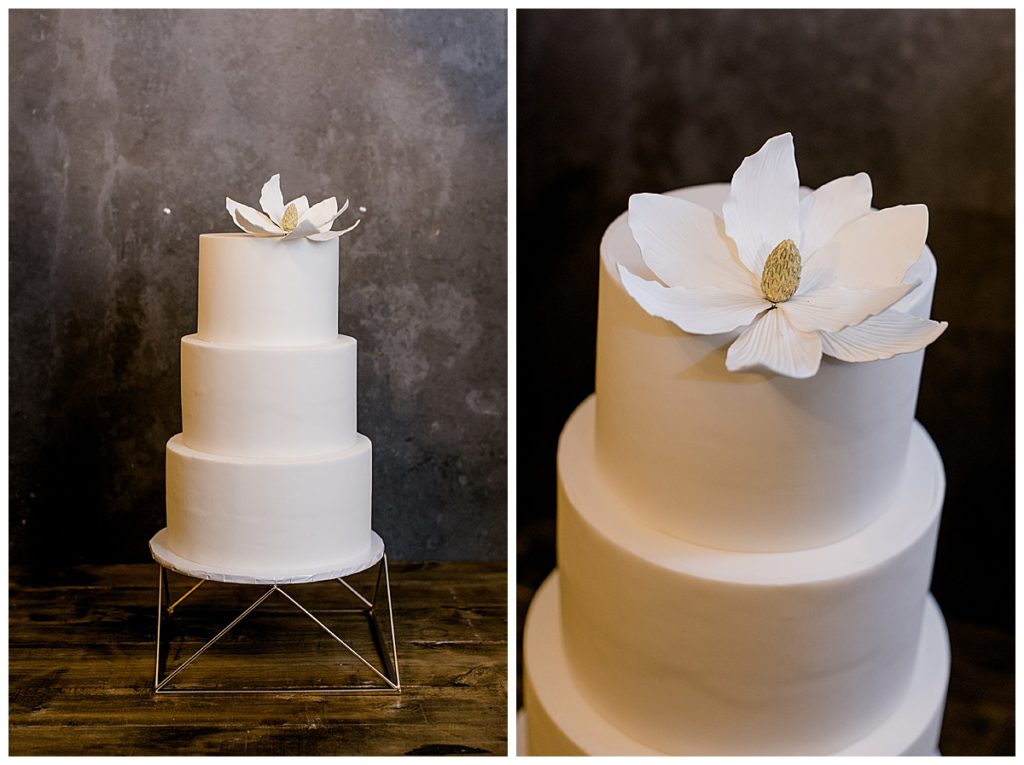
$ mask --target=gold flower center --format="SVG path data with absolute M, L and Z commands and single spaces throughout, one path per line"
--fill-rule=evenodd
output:
M 761 290 L 764 298 L 773 303 L 780 303 L 789 300 L 796 292 L 800 282 L 801 272 L 801 257 L 798 249 L 792 240 L 786 239 L 779 243 L 771 252 L 765 262 L 761 279 Z
M 298 213 L 294 204 L 289 204 L 285 210 L 281 220 L 281 228 L 288 232 L 292 231 L 297 226 L 298 220 Z

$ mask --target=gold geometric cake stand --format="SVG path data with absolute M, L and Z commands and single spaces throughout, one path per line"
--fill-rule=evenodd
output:
M 305 693 L 326 694 L 361 693 L 400 693 L 401 689 L 386 551 L 382 539 L 372 531 L 370 551 L 359 559 L 313 570 L 267 576 L 245 571 L 206 566 L 180 557 L 167 547 L 167 529 L 162 529 L 150 541 L 150 551 L 159 568 L 157 608 L 156 660 L 154 690 L 158 694 L 237 693 Z M 177 687 L 171 683 L 248 616 L 275 594 L 295 607 L 295 615 L 309 618 L 331 637 L 344 658 L 373 679 L 373 684 L 318 685 L 310 687 Z M 170 643 L 169 629 L 174 623 L 175 614 L 198 589 L 210 585 L 227 584 L 259 588 L 260 594 L 247 607 L 197 650 L 172 669 L 167 668 Z M 353 639 L 346 640 L 329 627 L 296 597 L 295 590 L 305 584 L 335 581 L 355 599 L 355 607 L 332 610 L 337 614 L 360 614 L 364 619 L 376 652 L 377 666 L 353 645 Z M 377 569 L 372 594 L 362 594 L 345 579 L 373 567 Z M 172 601 L 168 579 L 170 570 L 196 581 L 181 595 Z

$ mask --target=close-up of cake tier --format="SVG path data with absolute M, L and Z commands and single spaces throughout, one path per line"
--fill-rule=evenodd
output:
M 926 754 L 936 746 L 949 661 L 945 627 L 928 594 L 944 487 L 941 459 L 924 430 L 915 424 L 905 469 L 886 512 L 862 531 L 831 545 L 787 553 L 732 552 L 694 545 L 650 527 L 635 516 L 632 505 L 609 488 L 594 454 L 595 399 L 591 396 L 568 421 L 559 445 L 558 553 L 557 592 L 531 605 L 524 638 L 524 666 L 532 754 L 570 754 L 545 748 L 566 736 L 577 742 L 578 753 L 612 754 L 580 732 L 573 708 L 615 730 L 641 750 L 671 754 L 834 754 L 852 746 L 877 750 L 877 731 L 899 716 L 902 748 L 933 732 Z M 923 670 L 929 681 L 922 691 L 920 675 Z M 875 754 L 903 754 L 884 748 Z M 553 633 L 554 608 L 560 613 Z
M 537 592 L 529 612 L 523 647 L 525 711 L 518 716 L 518 753 L 524 755 L 573 756 L 663 756 L 668 754 L 645 744 L 609 723 L 582 693 L 570 671 L 563 641 L 559 599 L 559 573 L 550 575 Z M 865 737 L 829 754 L 839 756 L 932 756 L 938 754 L 937 748 L 942 722 L 950 662 L 950 647 L 942 616 L 934 600 L 930 597 L 926 602 L 919 644 L 909 686 L 893 712 Z M 705 754 L 723 754 L 728 745 L 723 745 Z
M 338 240 L 316 241 L 300 238 L 292 241 L 241 234 L 208 234 L 200 236 L 198 333 L 181 338 L 181 386 L 182 432 L 167 443 L 167 546 L 176 556 L 212 568 L 263 576 L 339 569 L 365 555 L 371 546 L 371 443 L 356 431 L 356 340 L 338 333 Z
M 816 755 L 847 754 L 932 754 L 937 750 L 950 664 L 948 638 L 942 615 L 929 592 L 945 486 L 944 466 L 931 438 L 914 418 L 924 350 L 856 364 L 825 357 L 814 375 L 800 379 L 759 369 L 729 371 L 725 354 L 740 333 L 692 334 L 647 312 L 621 283 L 620 266 L 642 279 L 653 279 L 623 213 L 608 227 L 601 245 L 595 394 L 581 404 L 562 430 L 558 451 L 557 567 L 531 604 L 524 631 L 526 747 L 529 754 Z M 910 287 L 894 308 L 917 318 L 929 317 L 936 275 L 935 260 L 926 246 L 903 279 Z M 720 215 L 730 187 L 718 183 L 669 192 Z
M 623 214 L 610 225 L 601 244 L 596 380 L 596 457 L 609 487 L 628 499 L 632 510 L 652 526 L 697 544 L 729 550 L 786 551 L 816 547 L 848 537 L 885 511 L 902 474 L 907 453 L 924 352 L 918 351 L 871 363 L 846 363 L 825 357 L 817 374 L 807 380 L 757 372 L 730 372 L 725 365 L 726 350 L 738 333 L 695 336 L 645 312 L 621 285 L 617 265 L 622 264 L 643 278 L 651 278 Z M 926 248 L 904 281 L 919 284 L 894 307 L 921 318 L 929 315 L 936 274 L 934 258 Z M 730 187 L 720 184 L 689 188 L 671 193 L 719 214 Z

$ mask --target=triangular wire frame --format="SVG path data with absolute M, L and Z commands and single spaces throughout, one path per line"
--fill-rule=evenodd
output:
M 368 693 L 397 692 L 401 691 L 387 561 L 386 553 L 377 564 L 377 573 L 372 595 L 367 598 L 343 577 L 336 579 L 360 604 L 358 608 L 342 610 L 360 612 L 365 616 L 376 652 L 382 668 L 377 667 L 287 591 L 300 585 L 269 584 L 264 592 L 212 638 L 168 673 L 166 669 L 169 641 L 166 627 L 177 607 L 209 580 L 200 579 L 182 596 L 171 603 L 166 567 L 159 563 L 160 575 L 158 594 L 157 647 L 154 687 L 155 693 Z M 356 660 L 356 666 L 372 671 L 379 683 L 375 685 L 320 686 L 305 688 L 177 688 L 169 684 L 270 597 L 278 594 L 327 633 Z

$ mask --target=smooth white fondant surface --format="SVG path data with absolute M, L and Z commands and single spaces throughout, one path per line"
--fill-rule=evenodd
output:
M 670 754 L 820 754 L 836 751 L 867 734 L 893 712 L 907 686 L 914 663 L 922 611 L 929 586 L 944 485 L 941 459 L 922 427 L 915 425 L 905 472 L 889 501 L 890 509 L 861 532 L 828 546 L 789 553 L 735 553 L 694 545 L 647 526 L 633 514 L 636 507 L 608 490 L 594 457 L 594 397 L 590 397 L 565 425 L 559 447 L 558 555 L 566 652 L 578 687 L 598 712 L 642 743 Z
M 150 541 L 150 550 L 154 560 L 172 570 L 190 577 L 237 584 L 289 584 L 317 582 L 346 577 L 367 569 L 378 563 L 384 555 L 384 545 L 382 539 L 374 532 L 370 533 L 370 547 L 362 554 L 306 569 L 295 568 L 288 572 L 268 575 L 261 569 L 245 569 L 201 564 L 181 557 L 168 546 L 169 531 L 164 527 Z
M 662 755 L 667 753 L 639 742 L 601 716 L 593 707 L 571 672 L 562 637 L 559 597 L 559 576 L 557 572 L 551 575 L 538 591 L 530 607 L 524 631 L 523 653 L 525 710 L 527 714 L 527 753 L 534 755 Z M 931 597 L 926 601 L 909 685 L 893 710 L 879 725 L 860 739 L 829 754 L 853 756 L 890 755 L 925 756 L 936 754 L 943 713 L 950 666 L 949 644 L 941 613 Z M 730 749 L 729 742 L 723 742 L 723 749 Z
M 726 550 L 786 551 L 818 547 L 852 535 L 886 510 L 903 470 L 916 402 L 923 350 L 878 362 L 848 363 L 825 358 L 816 376 L 801 380 L 760 372 L 730 373 L 725 366 L 726 349 L 738 333 L 704 336 L 685 333 L 671 323 L 648 315 L 623 289 L 616 266 L 621 262 L 643 279 L 655 278 L 643 263 L 623 213 L 608 229 L 602 242 L 596 381 L 597 398 L 597 457 L 609 488 L 619 494 L 644 521 L 681 539 Z M 935 261 L 926 248 L 906 279 L 922 283 L 895 306 L 920 317 L 928 317 L 935 280 Z M 671 192 L 719 213 L 729 186 L 718 184 Z
M 310 345 L 333 342 L 338 333 L 339 248 L 337 239 L 321 242 L 301 238 L 289 241 L 271 237 L 259 237 L 242 234 L 204 234 L 200 236 L 199 265 L 198 337 L 208 342 L 251 346 Z
M 265 578 L 331 567 L 334 563 L 365 555 L 371 544 L 371 443 L 366 437 L 358 434 L 356 444 L 347 450 L 309 458 L 249 459 L 210 454 L 187 447 L 179 433 L 168 442 L 166 452 L 167 547 L 180 557 L 208 567 L 262 572 Z
M 206 342 L 191 334 L 181 340 L 181 396 L 184 444 L 195 450 L 228 456 L 264 458 L 295 458 L 342 451 L 356 444 L 356 341 L 349 337 L 336 335 L 333 341 L 322 345 L 282 347 L 246 347 Z

